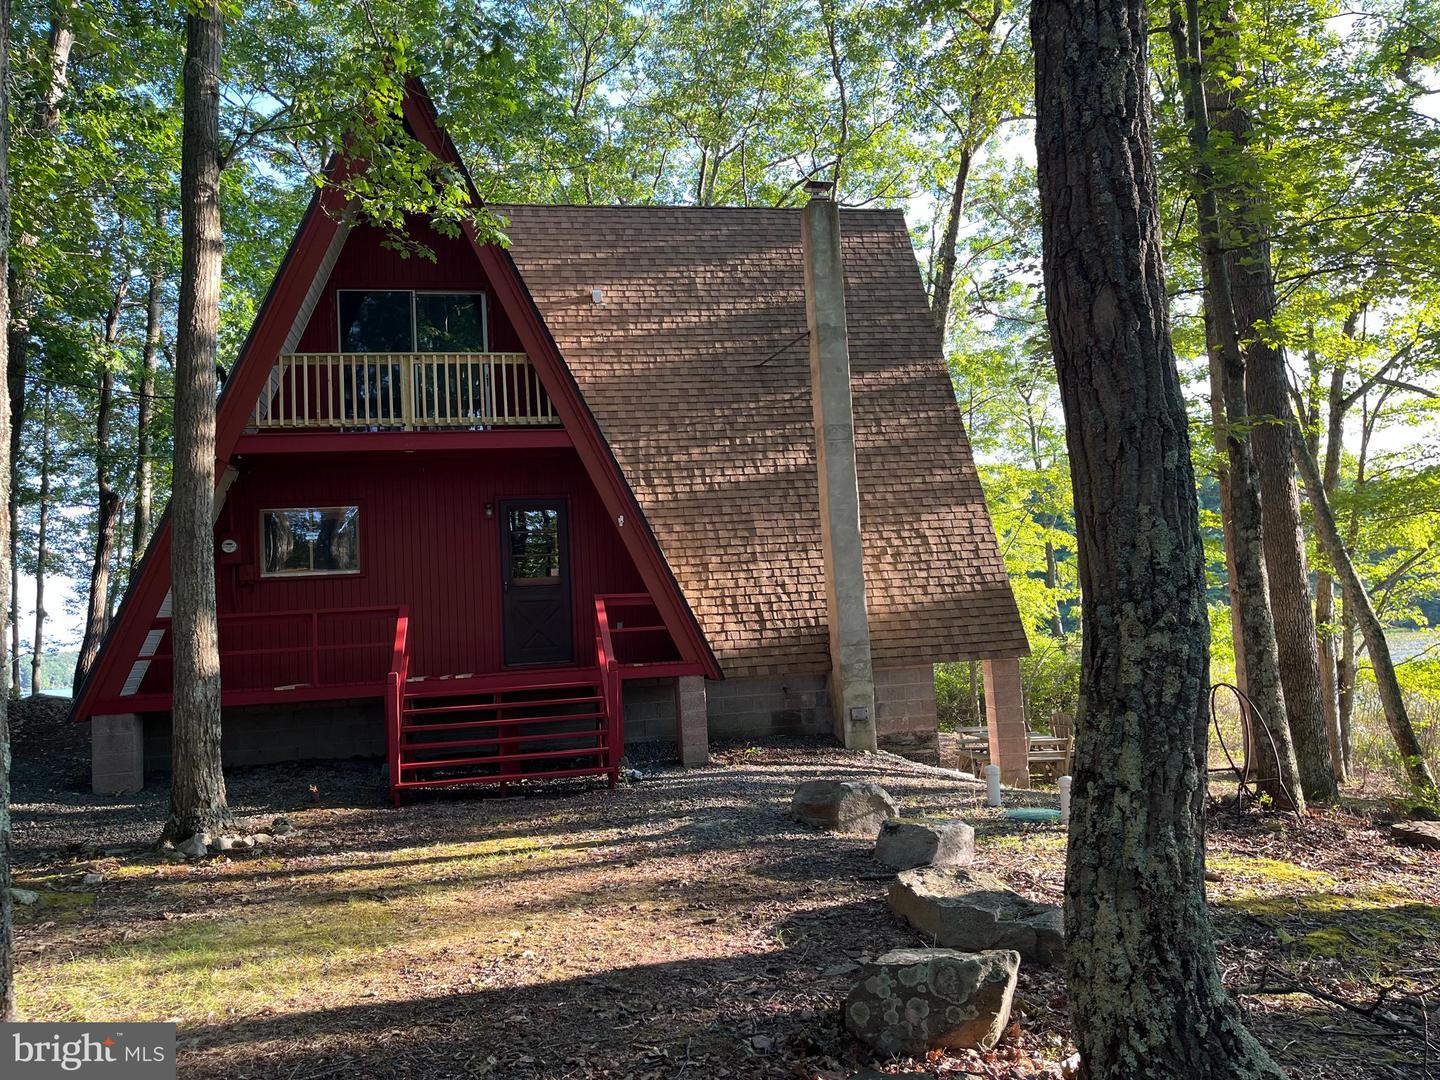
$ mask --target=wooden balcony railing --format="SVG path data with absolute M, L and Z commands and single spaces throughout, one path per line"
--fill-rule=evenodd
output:
M 253 421 L 257 429 L 324 428 L 362 430 L 475 429 L 506 426 L 555 426 L 561 422 L 529 358 L 521 353 L 310 353 L 281 355 L 256 405 Z

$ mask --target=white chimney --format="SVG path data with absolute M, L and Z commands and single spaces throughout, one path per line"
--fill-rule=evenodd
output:
M 832 184 L 812 180 L 804 186 L 811 198 L 801 214 L 812 397 L 815 421 L 821 528 L 824 556 L 831 667 L 829 682 L 836 734 L 848 749 L 876 749 L 875 697 L 864 571 L 842 257 L 838 208 L 832 197 Z

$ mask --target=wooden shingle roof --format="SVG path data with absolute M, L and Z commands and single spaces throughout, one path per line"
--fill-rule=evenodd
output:
M 798 210 L 716 208 L 493 206 L 510 221 L 511 255 L 603 432 L 717 658 L 730 677 L 827 670 L 829 664 Z M 841 211 L 867 585 L 874 663 L 882 668 L 1019 655 L 1027 645 L 900 211 Z

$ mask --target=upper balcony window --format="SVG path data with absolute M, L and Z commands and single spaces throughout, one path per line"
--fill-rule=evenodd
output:
M 485 297 L 482 293 L 429 292 L 402 290 L 339 290 L 337 297 L 340 351 L 351 353 L 480 353 L 489 352 Z

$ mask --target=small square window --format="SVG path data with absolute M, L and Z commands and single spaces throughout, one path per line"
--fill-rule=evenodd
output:
M 277 576 L 323 574 L 350 574 L 359 573 L 358 507 L 345 507 L 262 510 L 263 576 Z

